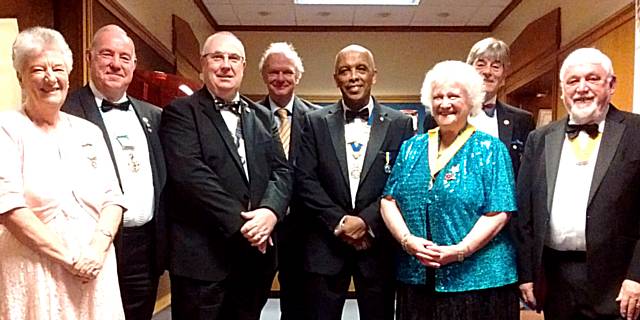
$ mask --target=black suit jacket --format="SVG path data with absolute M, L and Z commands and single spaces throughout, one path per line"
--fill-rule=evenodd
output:
M 376 103 L 373 109 L 373 122 L 367 147 L 355 207 L 353 209 L 349 185 L 344 124 L 343 104 L 339 102 L 320 110 L 306 114 L 301 148 L 296 167 L 296 190 L 301 201 L 301 210 L 305 217 L 305 267 L 306 271 L 329 275 L 336 275 L 348 261 L 355 262 L 364 276 L 370 277 L 385 274 L 392 269 L 394 262 L 392 247 L 395 242 L 391 238 L 379 212 L 379 199 L 389 174 L 384 171 L 388 151 L 392 167 L 402 142 L 413 135 L 412 119 L 407 115 Z M 345 214 L 361 216 L 375 235 L 371 248 L 358 252 L 333 234 L 334 229 Z
M 509 152 L 516 177 L 520 166 L 520 161 L 528 135 L 531 131 L 535 129 L 535 124 L 531 113 L 525 110 L 511 106 L 497 100 L 496 105 L 496 115 L 498 123 L 498 130 L 499 138 L 506 146 Z M 424 123 L 425 131 L 436 127 L 437 125 L 428 109 L 427 111 Z
M 286 210 L 291 190 L 291 174 L 279 140 L 277 127 L 269 110 L 242 97 L 248 106 L 242 113 L 242 131 L 245 144 L 249 180 L 245 174 L 232 136 L 219 110 L 215 110 L 213 97 L 204 86 L 191 96 L 175 99 L 163 111 L 160 135 L 165 151 L 168 174 L 166 197 L 170 209 L 170 271 L 179 276 L 208 281 L 219 281 L 225 279 L 231 268 L 245 268 L 250 272 L 272 273 L 276 266 L 274 248 L 269 247 L 266 254 L 260 254 L 242 235 L 239 230 L 245 221 L 239 213 L 262 207 L 272 209 L 280 218 Z
M 156 106 L 140 100 L 129 97 L 132 106 L 136 113 L 147 139 L 153 178 L 154 194 L 154 206 L 155 210 L 153 221 L 155 225 L 155 231 L 156 271 L 160 275 L 166 268 L 167 261 L 166 257 L 167 249 L 166 216 L 161 200 L 161 193 L 164 187 L 166 179 L 166 169 L 162 147 L 159 140 L 158 131 L 162 110 Z M 89 84 L 71 93 L 65 102 L 62 111 L 85 119 L 97 125 L 102 131 L 120 184 L 120 178 L 109 136 Z M 116 252 L 122 245 L 122 238 L 116 234 L 115 244 Z
M 588 275 L 588 287 L 586 291 L 591 293 L 595 309 L 606 314 L 618 314 L 618 307 L 615 299 L 625 278 L 640 282 L 640 147 L 640 116 L 618 110 L 611 105 L 606 117 L 604 130 L 598 153 L 588 200 L 586 230 L 586 244 Z M 544 280 L 542 255 L 544 243 L 547 232 L 555 186 L 567 121 L 566 117 L 531 133 L 526 146 L 518 184 L 518 214 L 512 222 L 516 228 L 514 235 L 518 249 L 519 283 L 533 282 L 535 295 L 541 303 L 544 299 Z

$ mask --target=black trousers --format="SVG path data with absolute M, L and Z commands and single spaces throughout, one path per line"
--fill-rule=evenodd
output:
M 170 274 L 171 286 L 172 319 L 177 320 L 259 320 L 261 312 L 268 298 L 274 273 L 264 274 L 252 274 L 236 270 L 232 270 L 227 278 L 221 281 L 204 281 Z
M 301 319 L 310 320 L 340 320 L 347 295 L 351 277 L 353 276 L 360 320 L 394 320 L 394 283 L 392 274 L 371 278 L 367 278 L 362 275 L 356 266 L 346 266 L 338 275 L 323 275 L 315 273 L 305 273 L 305 311 L 307 315 Z
M 126 318 L 128 320 L 148 320 L 152 317 L 156 299 L 159 277 L 155 265 L 155 233 L 153 221 L 139 227 L 124 227 L 121 231 L 122 233 L 121 238 L 122 242 L 117 253 L 118 276 L 121 295 Z
M 305 274 L 303 264 L 304 245 L 300 240 L 302 235 L 299 229 L 302 222 L 297 216 L 288 214 L 280 224 L 280 228 L 277 233 L 278 239 L 278 280 L 280 285 L 279 294 L 281 315 L 279 320 L 297 320 L 304 319 L 304 284 Z
M 547 293 L 543 309 L 546 320 L 573 320 L 594 319 L 599 320 L 622 319 L 619 314 L 600 314 L 595 311 L 592 305 L 589 294 L 589 284 L 587 275 L 586 252 L 569 251 L 571 252 L 558 251 L 545 247 L 543 253 L 544 268 L 547 281 Z

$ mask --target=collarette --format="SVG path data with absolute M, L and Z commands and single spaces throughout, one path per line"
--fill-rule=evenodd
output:
M 102 101 L 106 99 L 106 98 L 95 86 L 95 85 L 91 79 L 89 82 L 89 86 L 94 96 L 97 106 L 97 107 L 100 111 L 100 106 L 102 105 Z M 128 101 L 129 99 L 127 96 L 126 91 L 125 93 L 122 97 L 115 101 L 111 101 L 111 102 L 116 103 L 120 103 Z
M 358 111 L 358 112 L 365 109 L 366 107 L 369 111 L 370 116 L 373 112 L 373 99 L 370 95 L 367 105 L 356 111 Z M 341 103 L 343 111 L 343 116 L 347 115 L 346 114 L 346 111 L 349 109 L 344 102 L 345 101 L 341 99 Z
M 295 97 L 293 94 L 292 96 L 288 103 L 286 104 L 284 108 L 288 111 L 289 115 L 292 115 L 293 113 L 293 106 Z M 269 104 L 270 106 L 271 112 L 275 114 L 277 110 L 281 109 L 280 108 L 269 95 L 268 97 Z

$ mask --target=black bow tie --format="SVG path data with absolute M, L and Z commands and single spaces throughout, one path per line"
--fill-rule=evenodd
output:
M 214 104 L 217 110 L 220 110 L 229 111 L 237 115 L 240 115 L 242 104 L 242 103 L 239 99 L 238 101 L 226 102 L 222 99 L 216 98 Z
M 346 123 L 348 123 L 353 122 L 355 118 L 359 118 L 366 122 L 368 121 L 369 117 L 369 110 L 368 108 L 364 108 L 359 111 L 353 111 L 349 109 L 345 111 L 345 117 Z
M 575 139 L 578 135 L 580 131 L 583 131 L 587 133 L 590 137 L 591 139 L 596 138 L 599 133 L 598 126 L 598 124 L 567 124 L 566 130 L 567 136 L 567 137 L 571 140 Z
M 127 111 L 128 110 L 130 105 L 130 101 L 128 100 L 121 103 L 116 103 L 103 99 L 102 102 L 100 109 L 101 108 L 102 112 L 107 112 L 113 109 L 118 109 L 123 111 Z
M 495 114 L 495 104 L 484 104 L 482 108 L 484 112 L 485 112 L 487 116 L 493 118 Z

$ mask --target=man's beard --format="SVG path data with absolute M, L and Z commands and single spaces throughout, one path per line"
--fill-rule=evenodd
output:
M 603 113 L 606 111 L 607 107 L 600 108 L 597 101 L 594 100 L 587 106 L 576 107 L 574 103 L 569 112 L 571 120 L 573 120 L 576 124 L 580 124 L 597 123 L 601 121 L 603 117 Z

